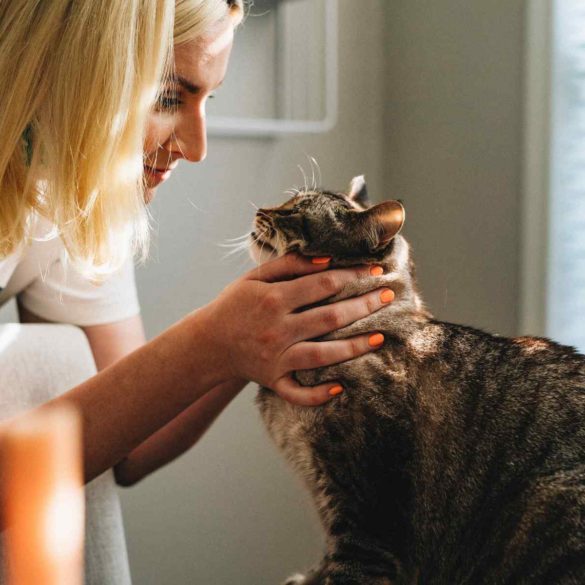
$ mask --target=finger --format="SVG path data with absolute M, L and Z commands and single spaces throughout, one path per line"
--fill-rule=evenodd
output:
M 382 288 L 359 296 L 291 315 L 288 318 L 288 329 L 292 339 L 292 343 L 315 338 L 340 329 L 368 316 L 393 301 L 395 296 L 393 290 L 386 288 Z
M 384 336 L 380 333 L 371 333 L 341 340 L 317 342 L 301 342 L 294 345 L 284 353 L 286 368 L 292 371 L 296 370 L 311 369 L 332 365 L 350 360 L 382 347 L 384 342 Z
M 326 299 L 339 293 L 349 284 L 363 278 L 376 278 L 381 274 L 375 270 L 381 268 L 376 266 L 359 266 L 350 268 L 334 269 L 318 274 L 307 275 L 286 283 L 283 287 L 283 294 L 285 299 L 290 299 L 290 309 L 297 309 Z
M 314 387 L 306 387 L 302 386 L 289 375 L 279 379 L 275 385 L 274 389 L 281 398 L 293 404 L 301 406 L 318 406 L 325 403 L 343 392 L 342 386 L 334 382 L 325 383 Z
M 285 280 L 289 280 L 301 276 L 317 272 L 321 272 L 328 268 L 331 259 L 330 257 L 314 258 L 305 257 L 299 254 L 288 254 L 260 265 L 248 273 L 245 277 L 250 280 L 259 280 L 265 282 L 275 282 Z

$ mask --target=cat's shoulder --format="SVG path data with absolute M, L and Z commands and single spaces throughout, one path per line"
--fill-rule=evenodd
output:
M 413 338 L 416 342 L 417 337 L 428 340 L 432 338 L 437 346 L 440 342 L 444 348 L 455 347 L 462 349 L 467 348 L 475 352 L 489 350 L 505 352 L 509 358 L 515 356 L 519 359 L 526 359 L 532 361 L 548 362 L 561 360 L 566 362 L 585 365 L 585 356 L 574 347 L 556 342 L 546 337 L 536 336 L 524 336 L 510 337 L 501 335 L 470 326 L 430 319 L 414 332 Z

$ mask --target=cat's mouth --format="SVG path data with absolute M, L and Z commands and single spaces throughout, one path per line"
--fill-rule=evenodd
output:
M 277 256 L 279 251 L 269 242 L 265 240 L 255 232 L 250 233 L 252 244 L 250 251 L 253 258 L 258 264 L 262 263 Z
M 276 253 L 277 251 L 269 242 L 261 238 L 256 232 L 252 232 L 251 236 L 253 240 L 254 244 L 258 245 L 259 247 L 264 248 L 268 251 L 272 253 Z

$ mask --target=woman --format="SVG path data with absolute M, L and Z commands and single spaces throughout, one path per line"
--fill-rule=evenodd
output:
M 335 342 L 307 341 L 348 324 L 381 308 L 380 291 L 325 307 L 298 311 L 339 291 L 349 281 L 367 273 L 365 267 L 327 271 L 329 258 L 304 258 L 292 255 L 270 262 L 234 281 L 210 304 L 192 313 L 146 344 L 135 298 L 131 261 L 132 251 L 145 252 L 148 235 L 145 204 L 155 196 L 158 185 L 168 177 L 181 159 L 199 163 L 206 155 L 205 102 L 224 79 L 235 29 L 244 14 L 241 0 L 49 0 L 3 0 L 0 10 L 0 122 L 3 138 L 0 150 L 0 301 L 16 294 L 22 322 L 56 321 L 78 324 L 86 334 L 100 373 L 48 403 L 73 403 L 83 414 L 85 478 L 87 482 L 113 466 L 118 483 L 131 485 L 189 448 L 248 381 L 260 382 L 291 402 L 303 405 L 320 405 L 343 390 L 334 382 L 313 388 L 300 388 L 291 372 L 348 360 L 373 350 L 367 336 Z M 60 237 L 46 239 L 52 229 Z

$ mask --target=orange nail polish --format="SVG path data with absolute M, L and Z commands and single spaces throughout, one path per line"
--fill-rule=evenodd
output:
M 384 274 L 384 269 L 380 266 L 372 266 L 370 269 L 370 275 L 373 276 L 380 276 Z
M 322 264 L 326 264 L 330 262 L 331 261 L 331 257 L 313 257 L 311 261 L 314 264 L 318 264 L 318 265 Z
M 329 395 L 332 396 L 336 396 L 342 393 L 343 391 L 343 387 L 339 385 L 336 385 L 329 390 Z
M 385 338 L 384 337 L 381 333 L 378 333 L 371 336 L 370 337 L 368 341 L 370 347 L 374 348 L 375 347 L 381 346 L 384 342 Z
M 394 300 L 395 296 L 395 293 L 390 289 L 385 289 L 380 295 L 380 300 L 384 303 L 388 303 Z

